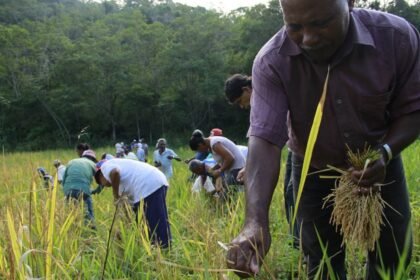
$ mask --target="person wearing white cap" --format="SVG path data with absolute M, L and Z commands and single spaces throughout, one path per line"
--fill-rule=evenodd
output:
M 97 162 L 95 153 L 91 150 L 87 150 L 83 152 L 82 157 L 71 160 L 68 164 L 64 174 L 62 183 L 65 196 L 67 201 L 71 201 L 78 202 L 83 200 L 86 208 L 85 221 L 90 223 L 91 228 L 95 228 L 94 223 L 93 202 L 92 202 L 90 186 L 93 180 L 93 177 L 96 171 L 95 163 Z

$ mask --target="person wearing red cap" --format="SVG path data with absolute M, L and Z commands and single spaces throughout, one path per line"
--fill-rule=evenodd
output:
M 223 136 L 223 131 L 221 129 L 217 128 L 213 128 L 210 132 L 210 136 Z
M 91 228 L 95 228 L 94 223 L 93 202 L 92 202 L 90 186 L 93 180 L 96 169 L 95 163 L 97 162 L 96 155 L 94 151 L 89 149 L 83 152 L 81 158 L 77 158 L 70 161 L 67 166 L 64 174 L 62 183 L 65 196 L 67 201 L 79 202 L 83 200 L 86 209 L 85 220 L 86 222 L 90 223 Z
M 227 186 L 238 185 L 242 183 L 237 181 L 238 172 L 245 166 L 245 159 L 236 144 L 227 138 L 222 136 L 210 136 L 206 138 L 201 133 L 193 133 L 190 139 L 189 143 L 191 150 L 202 152 L 211 152 L 218 165 L 213 168 L 212 175 L 216 178 L 222 176 L 223 173 Z

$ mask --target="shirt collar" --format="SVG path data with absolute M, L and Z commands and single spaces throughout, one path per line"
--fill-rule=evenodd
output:
M 358 15 L 352 12 L 351 14 L 349 28 L 349 34 L 346 36 L 350 36 L 351 41 L 344 46 L 343 44 L 342 48 L 346 48 L 350 45 L 355 45 L 357 44 L 362 45 L 366 45 L 370 46 L 375 47 L 375 43 L 371 34 L 367 28 L 360 19 Z M 296 56 L 303 53 L 299 46 L 290 39 L 287 35 L 285 27 L 283 27 L 283 33 L 282 31 L 283 37 L 280 41 L 279 53 L 284 55 L 291 56 Z
M 354 13 L 352 11 L 351 15 L 350 28 L 350 32 L 352 32 L 353 44 L 367 45 L 375 48 L 375 44 L 373 38 L 371 34 L 364 23 L 360 20 L 359 15 L 360 14 Z

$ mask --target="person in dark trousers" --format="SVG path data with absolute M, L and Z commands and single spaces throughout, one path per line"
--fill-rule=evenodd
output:
M 86 209 L 85 214 L 85 222 L 95 230 L 93 202 L 91 196 L 91 191 L 90 186 L 93 180 L 96 169 L 95 163 L 97 162 L 95 152 L 89 149 L 84 151 L 81 157 L 71 160 L 67 165 L 63 178 L 62 184 L 64 193 L 67 201 L 79 202 L 83 200 L 84 205 Z
M 352 181 L 360 187 L 362 193 L 370 193 L 370 187 L 379 184 L 387 184 L 380 192 L 387 204 L 383 210 L 387 222 L 381 226 L 381 234 L 373 252 L 368 252 L 366 278 L 371 279 L 381 279 L 381 272 L 390 274 L 393 280 L 398 269 L 406 268 L 412 257 L 412 233 L 410 223 L 411 214 L 406 182 L 400 153 L 418 138 L 420 130 L 420 85 L 419 32 L 405 20 L 394 15 L 371 10 L 353 8 L 353 0 L 280 0 L 285 24 L 261 49 L 254 60 L 252 75 L 252 102 L 249 135 L 249 151 L 246 169 L 246 215 L 244 225 L 240 233 L 232 242 L 227 254 L 227 265 L 243 277 L 257 274 L 262 260 L 269 250 L 271 243 L 268 215 L 272 197 L 279 174 L 281 150 L 287 141 L 293 153 L 292 162 L 293 184 L 296 192 L 300 181 L 304 154 L 315 113 L 325 87 L 326 94 L 321 123 L 311 159 L 309 173 L 325 169 L 327 164 L 348 171 Z M 313 279 L 318 271 L 320 279 L 346 279 L 345 258 L 345 247 L 341 246 L 342 236 L 330 222 L 332 207 L 323 208 L 323 200 L 334 188 L 335 180 L 312 175 L 307 177 L 297 212 L 297 221 L 301 227 L 301 241 L 306 258 L 309 278 Z M 378 150 L 382 156 L 362 170 L 350 166 L 347 160 L 347 150 L 364 150 L 366 144 Z M 329 267 L 323 261 L 324 252 L 321 243 L 325 246 Z M 407 258 L 401 259 L 403 252 Z
M 117 200 L 122 196 L 127 196 L 135 215 L 136 223 L 138 220 L 138 213 L 141 199 L 145 201 L 143 209 L 152 243 L 164 248 L 170 247 L 171 234 L 166 203 L 166 195 L 169 184 L 165 176 L 159 169 L 141 161 L 135 161 L 128 159 L 112 159 L 107 161 L 100 161 L 97 165 L 97 171 L 95 174 L 95 179 L 98 184 L 108 187 L 112 187 L 114 199 Z

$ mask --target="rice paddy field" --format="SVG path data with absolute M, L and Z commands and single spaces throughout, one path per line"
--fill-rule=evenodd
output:
M 113 203 L 112 192 L 109 188 L 93 197 L 97 230 L 93 231 L 89 228 L 84 226 L 81 208 L 66 204 L 60 185 L 51 191 L 44 189 L 36 170 L 40 166 L 45 167 L 51 174 L 56 175 L 52 160 L 59 158 L 64 164 L 76 157 L 76 153 L 71 149 L 39 152 L 15 153 L 2 152 L 0 168 L 1 187 L 0 202 L 0 279 L 237 279 L 234 273 L 226 269 L 225 260 L 226 251 L 219 243 L 227 243 L 240 231 L 244 216 L 244 193 L 239 193 L 237 199 L 228 207 L 209 198 L 203 193 L 197 194 L 191 192 L 192 183 L 188 179 L 190 174 L 184 162 L 174 162 L 174 176 L 170 181 L 167 201 L 173 240 L 172 249 L 164 250 L 150 246 L 147 238 L 145 225 L 141 222 L 137 225 L 128 222 L 121 210 L 117 212 Z M 283 196 L 283 176 L 285 160 L 283 160 L 281 175 L 274 196 L 270 211 L 272 239 L 272 245 L 257 279 L 306 279 L 302 256 L 300 252 L 292 247 L 285 215 Z M 413 216 L 414 250 L 408 278 L 414 279 L 420 275 L 420 140 L 404 151 L 403 157 L 410 196 Z M 348 279 L 362 279 L 364 271 L 364 253 L 351 250 L 348 254 Z M 175 149 L 182 158 L 189 158 L 194 154 L 185 148 Z M 114 152 L 113 148 L 96 149 L 97 156 L 104 152 Z

